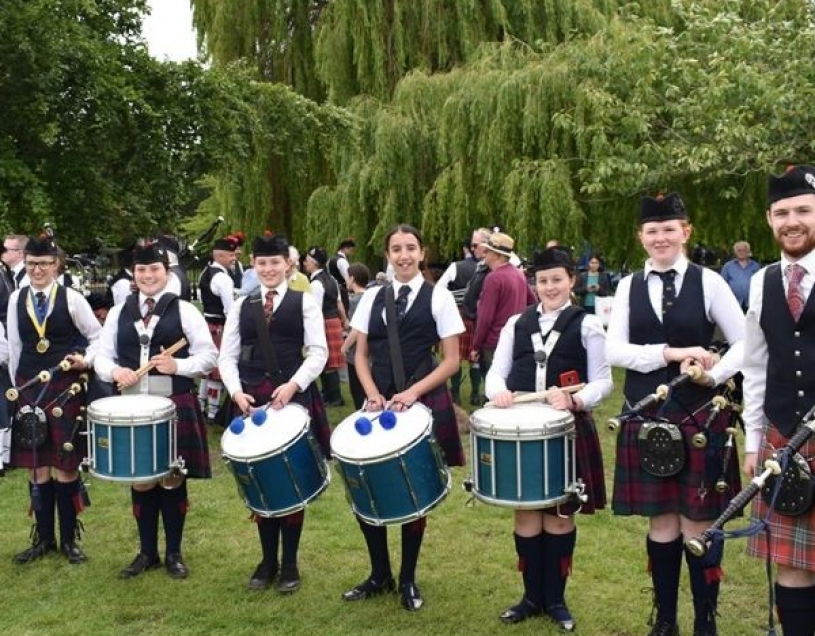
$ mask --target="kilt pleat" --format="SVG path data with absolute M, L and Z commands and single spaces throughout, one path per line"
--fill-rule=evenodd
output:
M 206 427 L 197 396 L 190 392 L 169 396 L 176 408 L 176 429 L 177 449 L 178 453 L 184 460 L 188 478 L 200 478 L 204 479 L 212 477 Z
M 344 341 L 342 329 L 342 324 L 339 318 L 329 318 L 325 320 L 325 330 L 328 349 L 328 359 L 325 366 L 325 370 L 334 370 L 340 368 L 345 367 L 347 363 L 345 356 L 341 350 Z
M 571 502 L 547 509 L 548 513 L 569 515 L 577 513 L 586 514 L 593 514 L 596 510 L 605 508 L 607 501 L 602 453 L 595 423 L 590 412 L 578 412 L 574 414 L 576 431 L 575 448 L 576 473 L 578 478 L 582 480 L 585 487 L 585 493 L 588 497 L 587 501 L 581 505 L 577 502 Z

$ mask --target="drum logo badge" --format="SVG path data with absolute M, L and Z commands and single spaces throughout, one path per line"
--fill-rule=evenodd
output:
M 488 465 L 492 465 L 493 462 L 491 453 L 489 453 L 483 452 L 479 454 L 479 462 L 482 464 Z
M 98 437 L 97 440 L 99 448 L 106 449 L 110 448 L 109 447 L 109 438 L 105 437 Z

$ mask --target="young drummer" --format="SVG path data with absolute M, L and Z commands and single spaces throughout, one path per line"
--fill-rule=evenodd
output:
M 408 225 L 398 225 L 390 230 L 385 237 L 385 251 L 395 277 L 392 285 L 398 323 L 398 333 L 408 385 L 402 390 L 397 389 L 392 368 L 385 314 L 385 295 L 389 288 L 376 287 L 364 292 L 350 325 L 358 332 L 355 367 L 367 397 L 366 410 L 382 410 L 387 406 L 395 411 L 404 411 L 418 401 L 432 410 L 434 433 L 444 452 L 448 465 L 464 465 L 464 458 L 454 414 L 451 395 L 445 383 L 459 366 L 458 336 L 465 330 L 452 295 L 448 290 L 425 282 L 419 267 L 424 257 L 424 246 L 418 230 Z M 395 589 L 389 558 L 386 527 L 370 525 L 358 519 L 368 550 L 372 568 L 369 578 L 342 595 L 346 601 L 360 600 Z M 415 572 L 427 518 L 423 517 L 401 526 L 402 556 L 399 584 L 402 606 L 409 611 L 418 610 L 424 602 L 415 581 Z M 433 356 L 433 349 L 439 341 L 442 359 L 437 367 Z
M 532 392 L 579 382 L 587 385 L 575 394 L 554 390 L 547 399 L 554 408 L 571 411 L 575 416 L 577 474 L 585 485 L 586 501 L 579 506 L 580 513 L 589 514 L 605 506 L 606 498 L 601 451 L 591 411 L 612 391 L 611 371 L 605 356 L 605 333 L 600 319 L 571 304 L 570 296 L 576 280 L 574 266 L 565 252 L 555 247 L 534 254 L 535 287 L 540 303 L 509 319 L 501 332 L 493 363 L 486 379 L 486 394 L 499 407 L 511 407 L 515 392 Z M 541 510 L 515 510 L 515 543 L 524 584 L 524 596 L 520 603 L 506 610 L 500 617 L 505 623 L 517 623 L 543 611 L 564 630 L 573 631 L 575 622 L 565 602 L 564 593 L 576 539 L 574 516 L 579 504 L 568 503 Z
M 274 409 L 280 409 L 291 401 L 300 404 L 309 410 L 312 431 L 323 452 L 328 456 L 330 431 L 323 403 L 314 382 L 323 369 L 328 355 L 321 309 L 311 294 L 290 290 L 286 274 L 290 267 L 288 240 L 282 235 L 255 238 L 252 246 L 253 266 L 260 282 L 260 290 L 250 295 L 239 298 L 227 318 L 218 362 L 221 376 L 239 414 L 247 415 L 254 408 L 264 407 L 267 403 Z M 259 590 L 269 587 L 279 572 L 278 591 L 284 594 L 295 592 L 300 586 L 300 576 L 297 564 L 297 554 L 304 521 L 304 510 L 284 516 L 269 518 L 256 516 L 263 558 L 249 579 L 249 589 Z M 269 369 L 265 361 L 263 339 L 258 336 L 256 311 L 262 311 L 267 327 L 272 350 L 278 369 Z M 279 559 L 277 550 L 282 542 L 282 552 Z
M 45 387 L 38 383 L 21 391 L 13 407 L 17 414 L 12 426 L 11 466 L 30 468 L 30 488 L 36 525 L 32 546 L 14 557 L 14 563 L 26 564 L 56 549 L 54 525 L 56 508 L 59 518 L 61 551 L 72 564 L 83 563 L 87 558 L 76 541 L 78 537 L 77 513 L 85 507 L 78 467 L 85 454 L 84 438 L 76 435 L 76 420 L 80 415 L 80 397 L 67 399 L 58 418 L 52 406 L 60 395 L 79 379 L 80 372 L 88 367 L 95 354 L 100 326 L 89 305 L 77 291 L 57 285 L 57 247 L 50 238 L 30 238 L 26 244 L 24 258 L 29 285 L 12 293 L 9 302 L 8 321 L 9 373 L 17 387 L 25 384 L 44 370 L 53 369 L 64 359 L 70 362 L 70 369 L 55 371 Z M 24 439 L 30 424 L 23 420 L 26 408 L 30 414 L 42 413 L 46 419 L 47 431 L 45 440 L 41 445 L 26 443 Z M 78 342 L 88 343 L 82 354 Z M 57 478 L 52 481 L 51 468 Z
M 211 472 L 205 424 L 192 379 L 205 375 L 215 366 L 217 351 L 201 314 L 191 303 L 181 300 L 167 289 L 170 269 L 166 248 L 157 243 L 135 248 L 133 255 L 133 273 L 138 292 L 110 310 L 100 340 L 100 349 L 94 366 L 101 381 L 117 383 L 123 393 L 160 395 L 171 398 L 176 408 L 176 431 L 178 448 L 189 478 L 211 478 Z M 129 579 L 161 565 L 158 548 L 158 520 L 162 518 L 166 541 L 165 568 L 171 577 L 180 579 L 188 577 L 188 568 L 182 557 L 181 547 L 188 504 L 187 486 L 185 476 L 172 474 L 159 480 L 131 485 L 131 499 L 139 535 L 140 549 L 133 562 L 120 572 L 120 578 Z M 169 355 L 163 351 L 184 338 L 188 342 L 176 354 Z M 139 378 L 135 371 L 149 362 L 155 365 L 149 373 Z
M 628 408 L 680 374 L 691 362 L 705 370 L 697 384 L 686 383 L 675 389 L 659 413 L 656 408 L 642 415 L 649 419 L 661 414 L 681 430 L 686 457 L 683 469 L 673 476 L 657 476 L 643 469 L 640 441 L 641 419 L 633 418 L 623 423 L 618 436 L 613 503 L 614 514 L 648 516 L 649 526 L 646 544 L 657 614 L 650 636 L 674 636 L 678 634 L 677 605 L 684 537 L 699 535 L 724 509 L 741 486 L 735 452 L 727 472 L 730 489 L 719 493 L 714 486 L 722 463 L 721 452 L 730 415 L 725 409 L 714 420 L 707 431 L 708 445 L 703 449 L 693 447 L 692 437 L 707 420 L 716 387 L 741 369 L 745 320 L 736 299 L 726 282 L 717 273 L 690 263 L 683 252 L 692 232 L 682 199 L 674 193 L 667 196 L 641 199 L 639 238 L 648 255 L 644 269 L 622 280 L 616 292 L 607 335 L 607 356 L 609 364 L 626 368 L 624 394 Z M 693 556 L 689 551 L 685 555 L 689 571 L 695 611 L 694 636 L 715 636 L 715 618 L 721 572 L 721 555 Z M 720 360 L 709 349 L 717 325 L 731 347 Z

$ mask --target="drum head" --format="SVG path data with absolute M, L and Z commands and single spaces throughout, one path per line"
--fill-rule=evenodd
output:
M 173 416 L 175 412 L 175 405 L 171 399 L 147 394 L 131 395 L 111 396 L 98 399 L 91 403 L 88 408 L 88 416 L 91 421 L 103 422 L 110 425 L 121 424 L 127 424 L 165 421 Z
M 238 459 L 249 459 L 267 456 L 283 450 L 304 433 L 310 422 L 308 411 L 300 405 L 290 403 L 278 411 L 268 407 L 263 410 L 265 417 L 256 414 L 243 418 L 243 430 L 237 433 L 233 431 L 231 424 L 224 432 L 221 442 L 222 453 L 229 458 Z
M 395 425 L 389 429 L 384 428 L 380 422 L 383 411 L 358 411 L 345 418 L 334 431 L 331 437 L 332 454 L 346 460 L 363 462 L 393 455 L 410 447 L 415 442 L 428 433 L 432 423 L 431 411 L 423 405 L 416 403 L 406 411 L 398 412 L 390 412 L 395 418 Z M 369 434 L 362 434 L 357 430 L 356 423 L 361 418 L 367 418 L 371 425 Z
M 574 419 L 571 412 L 558 410 L 548 405 L 538 403 L 517 405 L 506 408 L 489 407 L 476 410 L 471 416 L 471 429 L 476 433 L 494 437 L 507 438 L 533 438 L 538 439 L 555 436 L 560 436 L 574 429 Z

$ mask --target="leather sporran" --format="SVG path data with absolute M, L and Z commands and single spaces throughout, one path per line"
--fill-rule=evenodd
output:
M 781 482 L 778 493 L 775 497 L 774 511 L 785 516 L 799 516 L 805 514 L 811 509 L 815 495 L 815 484 L 809 464 L 805 458 L 798 453 L 795 453 L 780 476 Z M 761 491 L 762 498 L 769 507 L 774 497 L 778 475 L 769 475 Z
M 48 426 L 45 412 L 40 407 L 32 407 L 27 405 L 20 408 L 15 416 L 12 428 L 13 440 L 14 444 L 19 447 L 25 449 L 32 449 L 41 447 L 48 437 Z
M 641 468 L 646 472 L 657 477 L 668 477 L 678 474 L 685 465 L 686 458 L 685 447 L 681 431 L 677 425 L 667 421 L 645 421 L 641 425 L 638 435 L 638 446 Z

